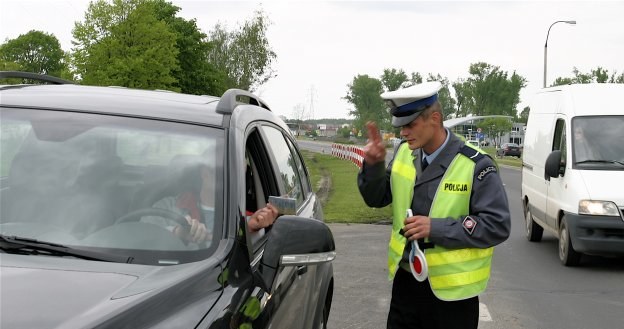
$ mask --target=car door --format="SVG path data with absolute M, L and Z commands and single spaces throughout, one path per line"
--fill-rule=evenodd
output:
M 281 268 L 273 288 L 272 294 L 281 297 L 281 304 L 275 313 L 271 323 L 271 328 L 311 328 L 319 295 L 317 284 L 316 265 Z M 263 143 L 267 149 L 273 174 L 276 179 L 279 196 L 285 196 L 295 199 L 297 204 L 297 216 L 306 217 L 312 217 L 314 213 L 314 207 L 313 202 L 310 198 L 310 186 L 307 177 L 303 177 L 298 165 L 302 165 L 299 156 L 289 143 L 288 139 L 284 136 L 288 133 L 278 127 L 266 124 L 260 127 Z
M 546 223 L 552 228 L 556 230 L 558 229 L 558 214 L 563 201 L 564 191 L 566 190 L 567 180 L 565 176 L 558 176 L 560 177 L 551 178 L 547 185 L 546 210 Z M 556 120 L 552 146 L 552 151 L 561 150 L 561 161 L 565 162 L 567 157 L 566 136 L 566 126 L 564 117 L 561 117 Z

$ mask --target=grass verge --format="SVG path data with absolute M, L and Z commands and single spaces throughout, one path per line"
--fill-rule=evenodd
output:
M 391 221 L 391 207 L 389 206 L 382 208 L 370 208 L 364 202 L 359 192 L 357 185 L 357 179 L 358 167 L 351 162 L 323 154 L 302 150 L 302 154 L 305 159 L 306 165 L 311 175 L 310 179 L 314 190 L 320 198 L 323 206 L 324 216 L 326 222 L 340 223 L 375 223 L 385 221 Z

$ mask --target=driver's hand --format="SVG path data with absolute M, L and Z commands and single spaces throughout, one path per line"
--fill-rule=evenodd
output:
M 273 224 L 275 220 L 278 216 L 278 209 L 273 205 L 269 203 L 264 207 L 257 210 L 249 219 L 247 224 L 250 231 L 254 232 L 267 227 Z
M 200 243 L 205 241 L 208 239 L 209 233 L 205 225 L 198 220 L 194 219 L 187 215 L 185 217 L 190 226 L 190 229 L 187 233 L 181 226 L 177 226 L 174 230 L 174 234 L 179 238 L 188 242 Z

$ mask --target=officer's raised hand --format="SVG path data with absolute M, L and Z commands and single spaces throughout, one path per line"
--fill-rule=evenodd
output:
M 368 132 L 368 142 L 364 148 L 364 162 L 369 165 L 372 165 L 381 162 L 385 161 L 386 153 L 386 149 L 378 129 L 374 122 L 368 121 L 366 125 Z

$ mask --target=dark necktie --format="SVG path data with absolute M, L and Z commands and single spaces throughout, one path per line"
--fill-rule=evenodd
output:
M 426 158 L 423 157 L 422 164 L 422 171 L 424 171 L 428 165 L 429 164 Z

